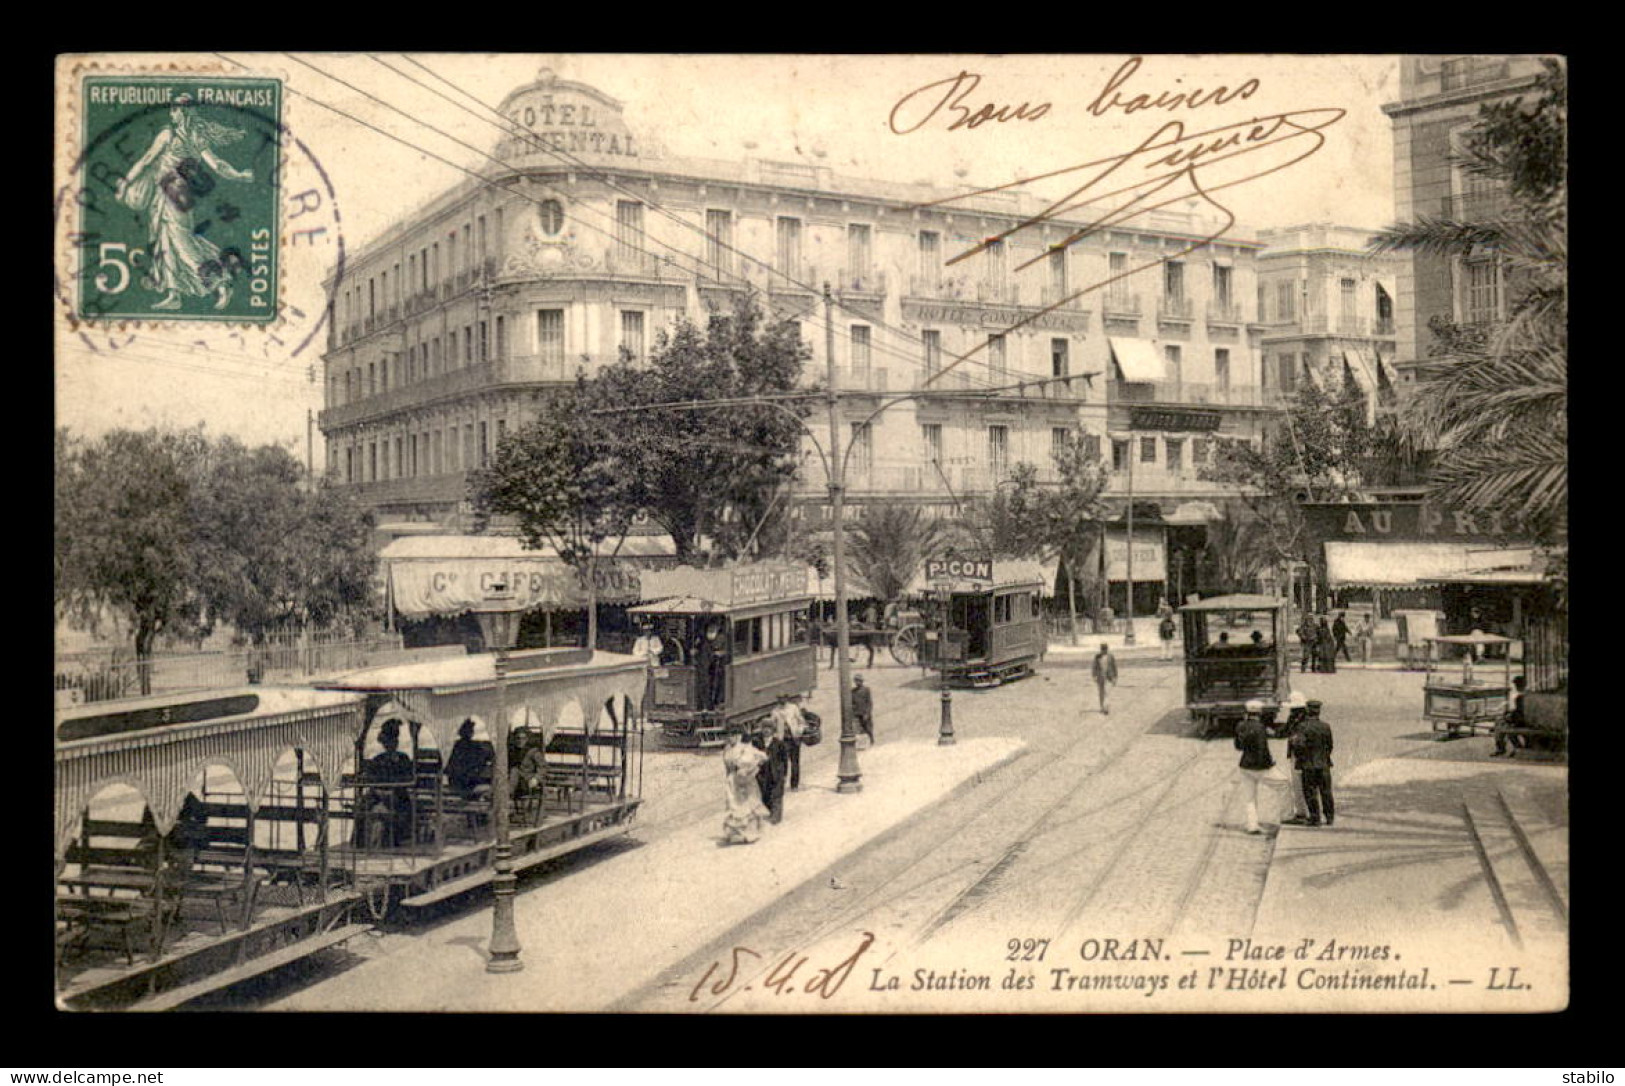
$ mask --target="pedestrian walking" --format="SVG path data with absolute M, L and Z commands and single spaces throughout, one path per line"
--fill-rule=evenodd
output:
M 1100 711 L 1103 715 L 1109 714 L 1108 687 L 1116 684 L 1118 676 L 1116 663 L 1107 644 L 1102 643 L 1098 652 L 1092 663 L 1092 674 L 1098 693 Z
M 865 684 L 862 676 L 854 676 L 851 698 L 852 710 L 857 725 L 869 739 L 871 746 L 876 742 L 873 727 L 873 703 L 872 692 Z
M 1336 651 L 1335 638 L 1324 616 L 1320 619 L 1316 633 L 1315 649 L 1318 672 L 1336 673 Z
M 767 761 L 767 755 L 746 740 L 744 733 L 732 733 L 723 759 L 726 785 L 726 809 L 723 827 L 725 843 L 752 843 L 760 837 L 762 817 L 770 813 L 761 798 L 758 776 Z
M 805 727 L 797 695 L 781 695 L 770 718 L 776 738 L 782 745 L 788 790 L 799 790 L 801 738 Z
M 1344 612 L 1338 612 L 1331 629 L 1335 644 L 1334 659 L 1339 652 L 1346 661 L 1353 662 L 1347 645 L 1350 629 L 1346 621 Z
M 1300 673 L 1308 671 L 1313 667 L 1317 671 L 1315 652 L 1318 630 L 1312 615 L 1306 613 L 1297 629 L 1300 646 Z
M 1288 793 L 1292 808 L 1292 815 L 1283 820 L 1283 824 L 1301 825 L 1308 821 L 1308 809 L 1304 798 L 1301 772 L 1290 758 L 1293 740 L 1307 716 L 1307 699 L 1301 691 L 1292 691 L 1287 702 L 1288 714 L 1286 720 L 1280 731 L 1280 737 L 1287 739 L 1290 767 Z
M 1237 767 L 1241 778 L 1246 816 L 1246 832 L 1254 836 L 1262 833 L 1259 818 L 1259 789 L 1267 785 L 1269 772 L 1275 764 L 1268 746 L 1268 737 L 1261 719 L 1263 707 L 1262 702 L 1254 700 L 1246 703 L 1245 709 L 1246 715 L 1237 728 L 1233 745 L 1242 753 Z
M 783 728 L 784 716 L 776 710 L 767 719 L 761 737 L 762 746 L 767 759 L 759 774 L 760 792 L 763 803 L 768 811 L 768 822 L 778 824 L 783 818 L 785 793 L 789 772 L 789 753 Z
M 1312 699 L 1307 702 L 1304 720 L 1289 744 L 1289 750 L 1302 777 L 1303 798 L 1307 809 L 1305 826 L 1333 825 L 1335 815 L 1331 778 L 1333 738 L 1329 724 L 1319 717 L 1323 702 Z
M 1159 623 L 1159 634 L 1161 645 L 1161 659 L 1167 660 L 1172 658 L 1172 646 L 1177 631 L 1176 624 L 1171 611 L 1163 615 Z
M 1357 620 L 1354 632 L 1354 636 L 1360 651 L 1363 666 L 1369 666 L 1374 642 L 1374 626 L 1373 617 L 1368 614 L 1362 614 Z

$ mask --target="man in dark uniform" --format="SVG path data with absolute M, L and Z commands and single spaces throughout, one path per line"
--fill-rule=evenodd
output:
M 1308 672 L 1313 665 L 1315 671 L 1320 670 L 1315 658 L 1318 629 L 1311 615 L 1306 613 L 1297 629 L 1300 645 L 1300 672 Z
M 1346 643 L 1351 629 L 1346 622 L 1344 613 L 1339 611 L 1332 625 L 1331 630 L 1334 641 L 1334 662 L 1336 654 L 1341 653 L 1344 659 L 1352 663 L 1352 658 Z
M 1311 699 L 1306 706 L 1305 718 L 1295 734 L 1289 741 L 1289 749 L 1301 774 L 1304 799 L 1308 814 L 1304 826 L 1315 826 L 1323 824 L 1332 826 L 1335 816 L 1331 777 L 1333 738 L 1329 725 L 1320 718 L 1322 701 Z
M 875 741 L 873 726 L 873 706 L 872 693 L 861 676 L 854 676 L 851 698 L 852 711 L 857 725 L 868 737 L 872 746 Z

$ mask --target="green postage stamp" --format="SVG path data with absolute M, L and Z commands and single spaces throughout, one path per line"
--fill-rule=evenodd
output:
M 80 205 L 78 312 L 86 320 L 131 319 L 269 322 L 277 317 L 279 277 L 278 198 L 282 148 L 282 85 L 277 79 L 99 74 L 82 79 L 81 178 L 91 198 Z

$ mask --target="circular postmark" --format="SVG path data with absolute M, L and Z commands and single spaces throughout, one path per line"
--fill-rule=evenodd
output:
M 275 78 L 96 71 L 77 77 L 73 85 L 73 154 L 62 156 L 55 202 L 55 297 L 61 327 L 91 352 L 127 351 L 146 347 L 184 358 L 187 351 L 264 366 L 314 359 L 344 279 L 344 244 L 337 195 L 328 172 L 285 122 L 281 82 Z

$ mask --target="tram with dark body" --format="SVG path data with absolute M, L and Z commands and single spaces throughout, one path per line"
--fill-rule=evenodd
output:
M 988 581 L 942 580 L 935 582 L 936 597 L 923 604 L 919 654 L 921 666 L 939 671 L 946 681 L 980 687 L 996 686 L 1031 674 L 1046 653 L 1047 641 L 1040 604 L 1045 582 L 1040 565 L 1030 562 L 990 562 Z
M 1187 709 L 1204 737 L 1215 736 L 1244 718 L 1248 701 L 1261 701 L 1266 719 L 1272 720 L 1290 695 L 1290 667 L 1287 655 L 1287 601 L 1262 595 L 1238 594 L 1205 599 L 1181 607 Z
M 344 941 L 395 910 L 427 905 L 488 883 L 494 873 L 492 741 L 509 742 L 512 852 L 516 871 L 626 832 L 641 802 L 641 746 L 633 719 L 647 667 L 641 658 L 577 649 L 514 653 L 499 682 L 494 656 L 481 655 L 370 669 L 310 687 L 263 687 L 98 704 L 57 715 L 56 861 L 59 998 L 66 1007 L 166 1010 Z
M 768 715 L 780 695 L 807 695 L 816 687 L 816 648 L 810 639 L 808 609 L 812 602 L 806 569 L 788 565 L 760 564 L 717 570 L 679 569 L 644 573 L 644 594 L 656 601 L 628 609 L 628 614 L 659 639 L 660 651 L 652 669 L 645 712 L 650 721 L 660 726 L 663 740 L 673 746 L 715 748 L 725 745 L 729 733 L 749 729 Z

